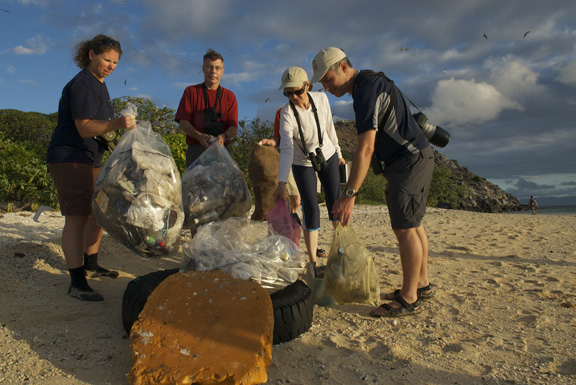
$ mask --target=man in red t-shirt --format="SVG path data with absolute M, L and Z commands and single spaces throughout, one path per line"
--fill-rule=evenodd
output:
M 180 129 L 185 132 L 188 146 L 186 154 L 186 167 L 191 165 L 215 139 L 221 145 L 229 145 L 229 139 L 237 135 L 238 127 L 238 107 L 236 97 L 232 91 L 220 86 L 220 82 L 224 71 L 224 61 L 221 54 L 209 48 L 203 58 L 203 64 L 204 82 L 186 88 L 182 97 L 174 120 L 179 123 Z

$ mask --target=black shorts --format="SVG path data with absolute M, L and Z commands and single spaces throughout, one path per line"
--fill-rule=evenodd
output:
M 427 147 L 416 154 L 400 159 L 385 167 L 383 171 L 383 176 L 387 179 L 386 196 L 392 228 L 395 229 L 406 229 L 420 227 L 426 211 L 426 204 L 434 167 L 434 153 L 432 147 Z
M 95 167 L 85 163 L 58 163 L 48 164 L 49 170 L 54 180 L 58 195 L 62 215 L 67 216 L 89 216 L 92 212 L 92 203 L 94 188 L 96 180 L 102 169 L 101 167 Z

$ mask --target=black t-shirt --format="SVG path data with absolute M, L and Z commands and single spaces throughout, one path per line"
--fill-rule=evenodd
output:
M 106 148 L 94 138 L 81 138 L 73 119 L 108 120 L 114 118 L 114 111 L 107 88 L 105 83 L 101 82 L 87 70 L 82 70 L 64 87 L 59 104 L 58 115 L 58 123 L 53 133 L 47 152 L 47 163 L 71 162 L 86 163 L 97 167 L 101 167 L 101 161 Z
M 357 84 L 353 92 L 354 106 L 356 121 L 356 126 L 358 135 L 372 129 L 377 129 L 383 131 L 378 134 L 375 149 L 376 156 L 386 164 L 390 164 L 395 161 L 411 154 L 415 154 L 430 145 L 421 129 L 413 118 L 400 92 L 383 76 L 367 76 Z M 396 92 L 395 102 L 391 113 L 386 122 L 382 121 L 388 106 L 392 101 L 391 92 Z

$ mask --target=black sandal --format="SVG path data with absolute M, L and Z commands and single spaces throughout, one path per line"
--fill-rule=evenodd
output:
M 420 288 L 418 288 L 417 291 L 418 300 L 426 300 L 430 299 L 434 297 L 435 293 L 432 289 L 432 285 L 430 282 L 427 286 Z M 387 294 L 385 297 L 386 299 L 391 301 L 395 299 L 400 296 L 400 289 L 396 289 L 392 294 L 393 298 L 389 298 Z
M 398 308 L 393 307 L 389 304 L 383 304 L 376 308 L 371 311 L 370 314 L 372 317 L 379 318 L 386 317 L 391 318 L 418 314 L 422 310 L 419 304 L 418 300 L 411 304 L 406 301 L 399 295 L 393 300 L 399 303 L 402 306 Z M 389 313 L 385 314 L 379 314 L 378 311 L 379 307 L 384 309 Z
M 426 300 L 430 299 L 434 297 L 435 293 L 432 289 L 432 285 L 430 282 L 427 286 L 420 288 L 417 289 L 417 293 L 419 301 L 420 300 Z

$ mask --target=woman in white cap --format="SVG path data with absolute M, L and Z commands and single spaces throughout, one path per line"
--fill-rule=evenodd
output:
M 311 92 L 312 86 L 304 69 L 297 67 L 290 67 L 282 74 L 282 83 L 280 87 L 289 101 L 282 110 L 280 124 L 280 149 L 279 184 L 274 194 L 274 199 L 284 196 L 289 173 L 291 167 L 301 198 L 304 223 L 304 237 L 310 261 L 315 267 L 317 276 L 322 275 L 317 264 L 318 231 L 320 227 L 320 212 L 318 202 L 316 173 L 324 190 L 328 215 L 334 226 L 338 223 L 331 214 L 333 204 L 341 195 L 339 172 L 339 164 L 345 164 L 338 141 L 327 96 L 321 92 Z

